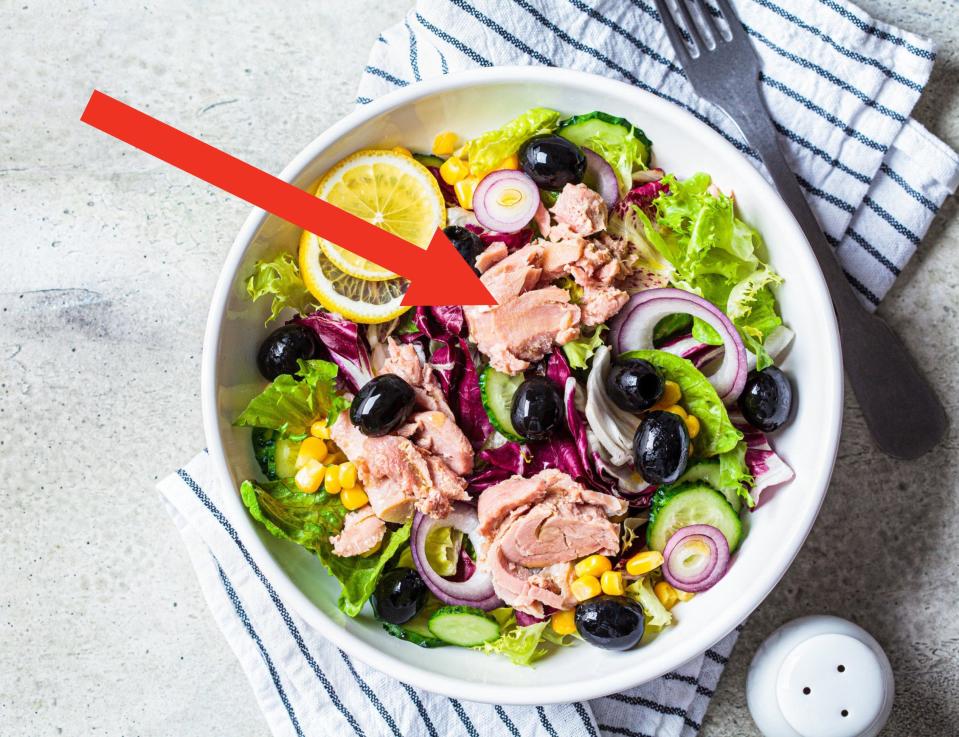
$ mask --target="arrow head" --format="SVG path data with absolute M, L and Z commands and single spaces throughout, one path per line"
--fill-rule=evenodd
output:
M 425 252 L 421 252 L 414 266 L 405 270 L 411 282 L 402 302 L 403 306 L 484 305 L 496 305 L 497 303 L 480 279 L 442 231 L 438 229 Z

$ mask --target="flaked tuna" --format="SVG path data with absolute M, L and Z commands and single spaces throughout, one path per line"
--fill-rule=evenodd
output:
M 517 476 L 490 487 L 481 494 L 478 502 L 479 532 L 488 542 L 480 562 L 490 573 L 496 593 L 509 605 L 534 616 L 544 616 L 544 606 L 565 610 L 574 604 L 569 589 L 572 561 L 595 553 L 613 555 L 619 550 L 618 525 L 609 518 L 626 513 L 626 503 L 610 495 L 588 490 L 564 473 L 555 469 L 547 469 L 527 479 Z
M 573 233 L 586 237 L 605 230 L 607 222 L 607 206 L 601 195 L 591 189 L 584 184 L 566 184 L 560 193 L 554 205 L 550 209 L 558 224 L 567 226 Z
M 397 430 L 398 435 L 409 438 L 418 446 L 441 458 L 451 470 L 460 475 L 469 474 L 473 469 L 474 453 L 471 445 L 454 420 L 442 412 L 435 410 L 433 411 L 417 412 L 410 416 L 409 421 Z
M 481 280 L 498 304 L 502 305 L 511 299 L 535 287 L 540 280 L 542 272 L 543 245 L 529 244 L 496 263 L 482 274 Z
M 374 510 L 369 504 L 345 516 L 343 528 L 339 534 L 330 538 L 334 554 L 341 557 L 350 557 L 364 554 L 375 549 L 381 543 L 386 531 L 386 527 L 383 521 L 375 515 Z
M 508 249 L 504 242 L 498 241 L 493 243 L 477 256 L 475 260 L 476 269 L 482 274 L 504 259 L 508 256 Z

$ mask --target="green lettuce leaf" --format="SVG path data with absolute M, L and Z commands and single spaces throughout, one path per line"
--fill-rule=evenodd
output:
M 301 361 L 299 363 L 299 380 L 288 374 L 280 375 L 258 395 L 251 400 L 248 405 L 235 421 L 234 425 L 272 429 L 291 435 L 306 433 L 313 421 L 325 416 L 331 424 L 343 409 L 348 406 L 348 402 L 336 393 L 335 384 L 338 369 L 335 364 L 321 360 Z
M 549 626 L 547 621 L 523 627 L 515 625 L 515 620 L 513 620 L 514 625 L 508 629 L 498 638 L 475 648 L 488 654 L 499 654 L 505 656 L 515 665 L 530 665 L 536 660 L 547 654 L 548 650 L 540 646 L 544 630 Z
M 246 288 L 251 300 L 255 301 L 264 295 L 272 295 L 271 314 L 264 323 L 267 324 L 278 317 L 282 310 L 287 307 L 301 313 L 310 311 L 317 306 L 315 300 L 306 288 L 301 276 L 296 262 L 291 254 L 285 252 L 270 261 L 258 261 L 254 266 L 254 270 L 247 280 Z
M 659 630 L 671 624 L 672 618 L 671 612 L 664 607 L 655 594 L 650 576 L 642 576 L 633 582 L 625 588 L 625 594 L 639 603 L 645 614 L 647 631 L 651 628 Z
M 753 483 L 753 478 L 745 462 L 745 457 L 747 446 L 745 441 L 741 439 L 732 449 L 719 454 L 720 472 L 720 486 L 724 489 L 735 490 L 750 508 L 754 507 L 755 503 L 750 493 L 750 489 Z
M 770 332 L 783 322 L 776 312 L 775 296 L 772 289 L 783 280 L 763 262 L 764 246 L 757 231 L 735 216 L 734 198 L 709 192 L 711 180 L 707 174 L 699 173 L 681 181 L 670 175 L 664 178 L 669 190 L 654 201 L 657 212 L 655 222 L 636 207 L 627 218 L 640 222 L 645 238 L 671 265 L 670 281 L 674 286 L 700 295 L 724 311 L 737 327 L 747 347 L 758 356 L 760 369 L 771 363 L 763 345 Z M 707 324 L 695 319 L 692 333 L 701 343 L 720 344 L 719 335 Z
M 688 360 L 672 354 L 656 350 L 643 350 L 629 352 L 623 355 L 629 358 L 640 358 L 648 361 L 659 368 L 667 379 L 674 381 L 680 386 L 683 404 L 689 413 L 696 416 L 700 423 L 700 432 L 695 441 L 697 454 L 708 457 L 732 450 L 744 435 L 734 427 L 722 402 L 707 378 Z
M 384 566 L 409 538 L 411 522 L 396 530 L 387 532 L 381 547 L 373 556 L 343 558 L 333 554 L 330 538 L 338 534 L 348 513 L 338 496 L 321 491 L 311 494 L 301 493 L 289 479 L 262 483 L 244 481 L 240 489 L 242 501 L 253 518 L 262 523 L 267 530 L 276 537 L 296 543 L 315 553 L 327 569 L 342 584 L 338 606 L 347 616 L 355 617 L 372 594 Z
M 552 132 L 556 127 L 561 115 L 558 111 L 545 108 L 532 108 L 498 129 L 489 131 L 468 142 L 467 152 L 471 173 L 480 176 L 494 169 L 505 158 L 516 153 L 524 142 L 535 135 Z
M 588 365 L 588 360 L 593 354 L 603 344 L 602 333 L 607 330 L 606 324 L 598 324 L 591 336 L 584 336 L 574 340 L 570 341 L 563 345 L 563 351 L 571 367 L 575 369 L 586 369 Z

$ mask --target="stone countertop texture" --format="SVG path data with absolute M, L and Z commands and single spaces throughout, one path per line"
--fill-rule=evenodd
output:
M 78 123 L 90 89 L 99 87 L 270 171 L 279 171 L 299 149 L 352 108 L 355 86 L 378 31 L 400 18 L 407 3 L 387 0 L 287 2 L 67 0 L 0 0 L 0 252 L 4 261 L 0 303 L 0 736 L 17 737 L 67 735 L 217 737 L 269 734 L 241 669 L 208 613 L 179 537 L 161 505 L 153 484 L 204 446 L 199 403 L 200 350 L 208 303 L 224 254 L 250 207 Z M 884 735 L 938 737 L 959 732 L 959 422 L 939 449 L 915 463 L 894 462 L 873 449 L 855 401 L 849 397 L 834 481 L 814 530 L 783 581 L 750 619 L 718 690 L 701 733 L 710 737 L 757 736 L 745 704 L 745 674 L 756 647 L 774 628 L 799 615 L 827 611 L 866 626 L 886 648 L 895 670 L 898 699 Z M 959 415 L 959 221 L 954 200 L 947 202 L 913 261 L 881 308 L 938 387 L 952 417 Z M 917 118 L 953 147 L 959 146 L 959 30 L 955 0 L 860 0 L 870 14 L 935 38 L 941 47 L 933 76 L 916 112 Z

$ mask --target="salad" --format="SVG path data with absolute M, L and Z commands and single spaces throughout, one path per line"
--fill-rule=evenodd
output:
M 767 437 L 790 420 L 793 391 L 789 377 L 775 365 L 793 336 L 777 311 L 775 289 L 782 279 L 769 267 L 760 235 L 737 216 L 733 195 L 721 192 L 703 172 L 682 179 L 652 165 L 652 145 L 640 127 L 600 111 L 569 116 L 538 107 L 466 142 L 450 131 L 438 133 L 429 155 L 397 148 L 358 151 L 334 166 L 317 184 L 316 195 L 424 248 L 440 227 L 496 299 L 496 306 L 402 307 L 407 280 L 335 244 L 304 231 L 297 251 L 256 263 L 246 285 L 251 299 L 268 299 L 276 326 L 263 342 L 256 360 L 267 385 L 235 420 L 251 430 L 251 445 L 262 474 L 241 484 L 242 499 L 250 514 L 274 535 L 312 551 L 340 584 L 339 609 L 356 617 L 367 605 L 387 632 L 415 646 L 476 648 L 526 666 L 558 648 L 580 643 L 618 651 L 640 646 L 682 615 L 674 607 L 720 582 L 745 534 L 742 521 L 766 489 L 794 477 Z

